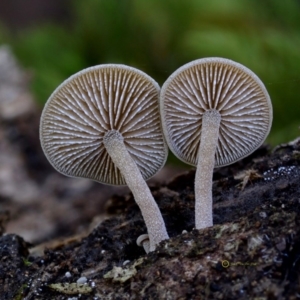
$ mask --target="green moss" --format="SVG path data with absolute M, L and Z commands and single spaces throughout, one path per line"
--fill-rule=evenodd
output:
M 28 285 L 27 284 L 23 284 L 20 288 L 16 294 L 16 295 L 13 300 L 21 300 L 25 298 L 23 298 L 24 294 L 23 293 L 26 288 L 28 288 Z

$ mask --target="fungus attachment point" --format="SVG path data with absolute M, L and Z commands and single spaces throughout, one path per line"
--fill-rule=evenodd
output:
M 173 73 L 164 84 L 161 91 L 160 107 L 163 129 L 167 142 L 172 152 L 180 159 L 189 164 L 197 166 L 195 181 L 195 223 L 197 229 L 213 226 L 212 207 L 212 182 L 213 168 L 231 164 L 249 155 L 263 143 L 270 130 L 272 122 L 272 104 L 266 89 L 261 81 L 252 71 L 238 63 L 222 58 L 205 58 L 194 61 L 183 66 Z
M 160 89 L 157 83 L 146 74 L 136 69 L 122 65 L 109 64 L 92 67 L 84 70 L 72 76 L 60 85 L 49 98 L 43 110 L 40 126 L 40 138 L 42 147 L 46 156 L 55 169 L 67 176 L 89 178 L 106 184 L 121 185 L 127 184 L 131 190 L 137 203 L 140 208 L 147 227 L 150 242 L 149 251 L 153 251 L 158 243 L 168 237 L 164 222 L 159 209 L 145 181 L 161 169 L 167 158 L 167 147 L 163 136 L 159 114 L 158 97 Z

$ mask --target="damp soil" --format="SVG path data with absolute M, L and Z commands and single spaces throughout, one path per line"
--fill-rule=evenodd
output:
M 136 245 L 136 240 L 139 235 L 146 233 L 146 228 L 139 210 L 130 193 L 123 196 L 113 196 L 108 199 L 104 207 L 108 217 L 87 234 L 77 235 L 44 244 L 30 244 L 20 236 L 13 234 L 3 234 L 0 240 L 0 256 L 1 262 L 0 279 L 1 299 L 257 299 L 298 299 L 300 294 L 300 228 L 299 224 L 300 200 L 300 139 L 288 144 L 278 146 L 272 151 L 267 147 L 262 147 L 249 157 L 233 165 L 215 171 L 213 187 L 214 209 L 213 207 L 214 226 L 201 230 L 194 230 L 194 169 L 176 177 L 168 183 L 152 185 L 151 190 L 162 212 L 171 239 L 161 243 L 154 252 L 146 254 L 142 248 Z M 1 216 L 3 233 L 8 218 L 7 213 L 2 212 Z

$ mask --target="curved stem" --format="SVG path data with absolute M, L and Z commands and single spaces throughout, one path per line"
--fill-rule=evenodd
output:
M 213 171 L 215 163 L 215 155 L 219 132 L 221 117 L 218 111 L 214 110 L 210 110 L 205 112 L 202 118 L 202 123 L 201 140 L 198 155 L 198 160 L 195 181 L 195 223 L 196 229 L 199 229 L 209 227 L 213 225 L 213 219 L 212 206 L 213 202 L 212 197 L 212 183 Z
M 150 251 L 154 251 L 157 244 L 164 240 L 169 238 L 166 229 L 165 224 L 160 211 L 152 195 L 148 186 L 142 176 L 141 173 L 136 164 L 130 155 L 123 141 L 122 135 L 117 131 L 111 129 L 104 137 L 103 141 L 106 149 L 111 158 L 124 177 L 128 186 L 132 192 L 136 202 L 140 209 L 148 231 L 150 242 Z

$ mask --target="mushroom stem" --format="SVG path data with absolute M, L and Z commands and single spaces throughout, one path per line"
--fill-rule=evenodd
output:
M 195 223 L 196 229 L 200 229 L 212 226 L 213 225 L 212 208 L 212 183 L 213 171 L 215 163 L 215 154 L 218 140 L 221 117 L 220 113 L 216 110 L 208 110 L 203 114 L 202 121 L 201 140 L 198 155 L 197 169 L 195 179 Z
M 136 164 L 130 155 L 124 143 L 124 139 L 121 133 L 115 130 L 110 130 L 104 135 L 103 141 L 105 148 L 113 161 L 124 177 L 128 186 L 132 192 L 136 202 L 140 209 L 146 225 L 150 241 L 150 247 L 149 251 L 154 251 L 157 244 L 164 240 L 169 238 L 162 215 L 151 193 Z

